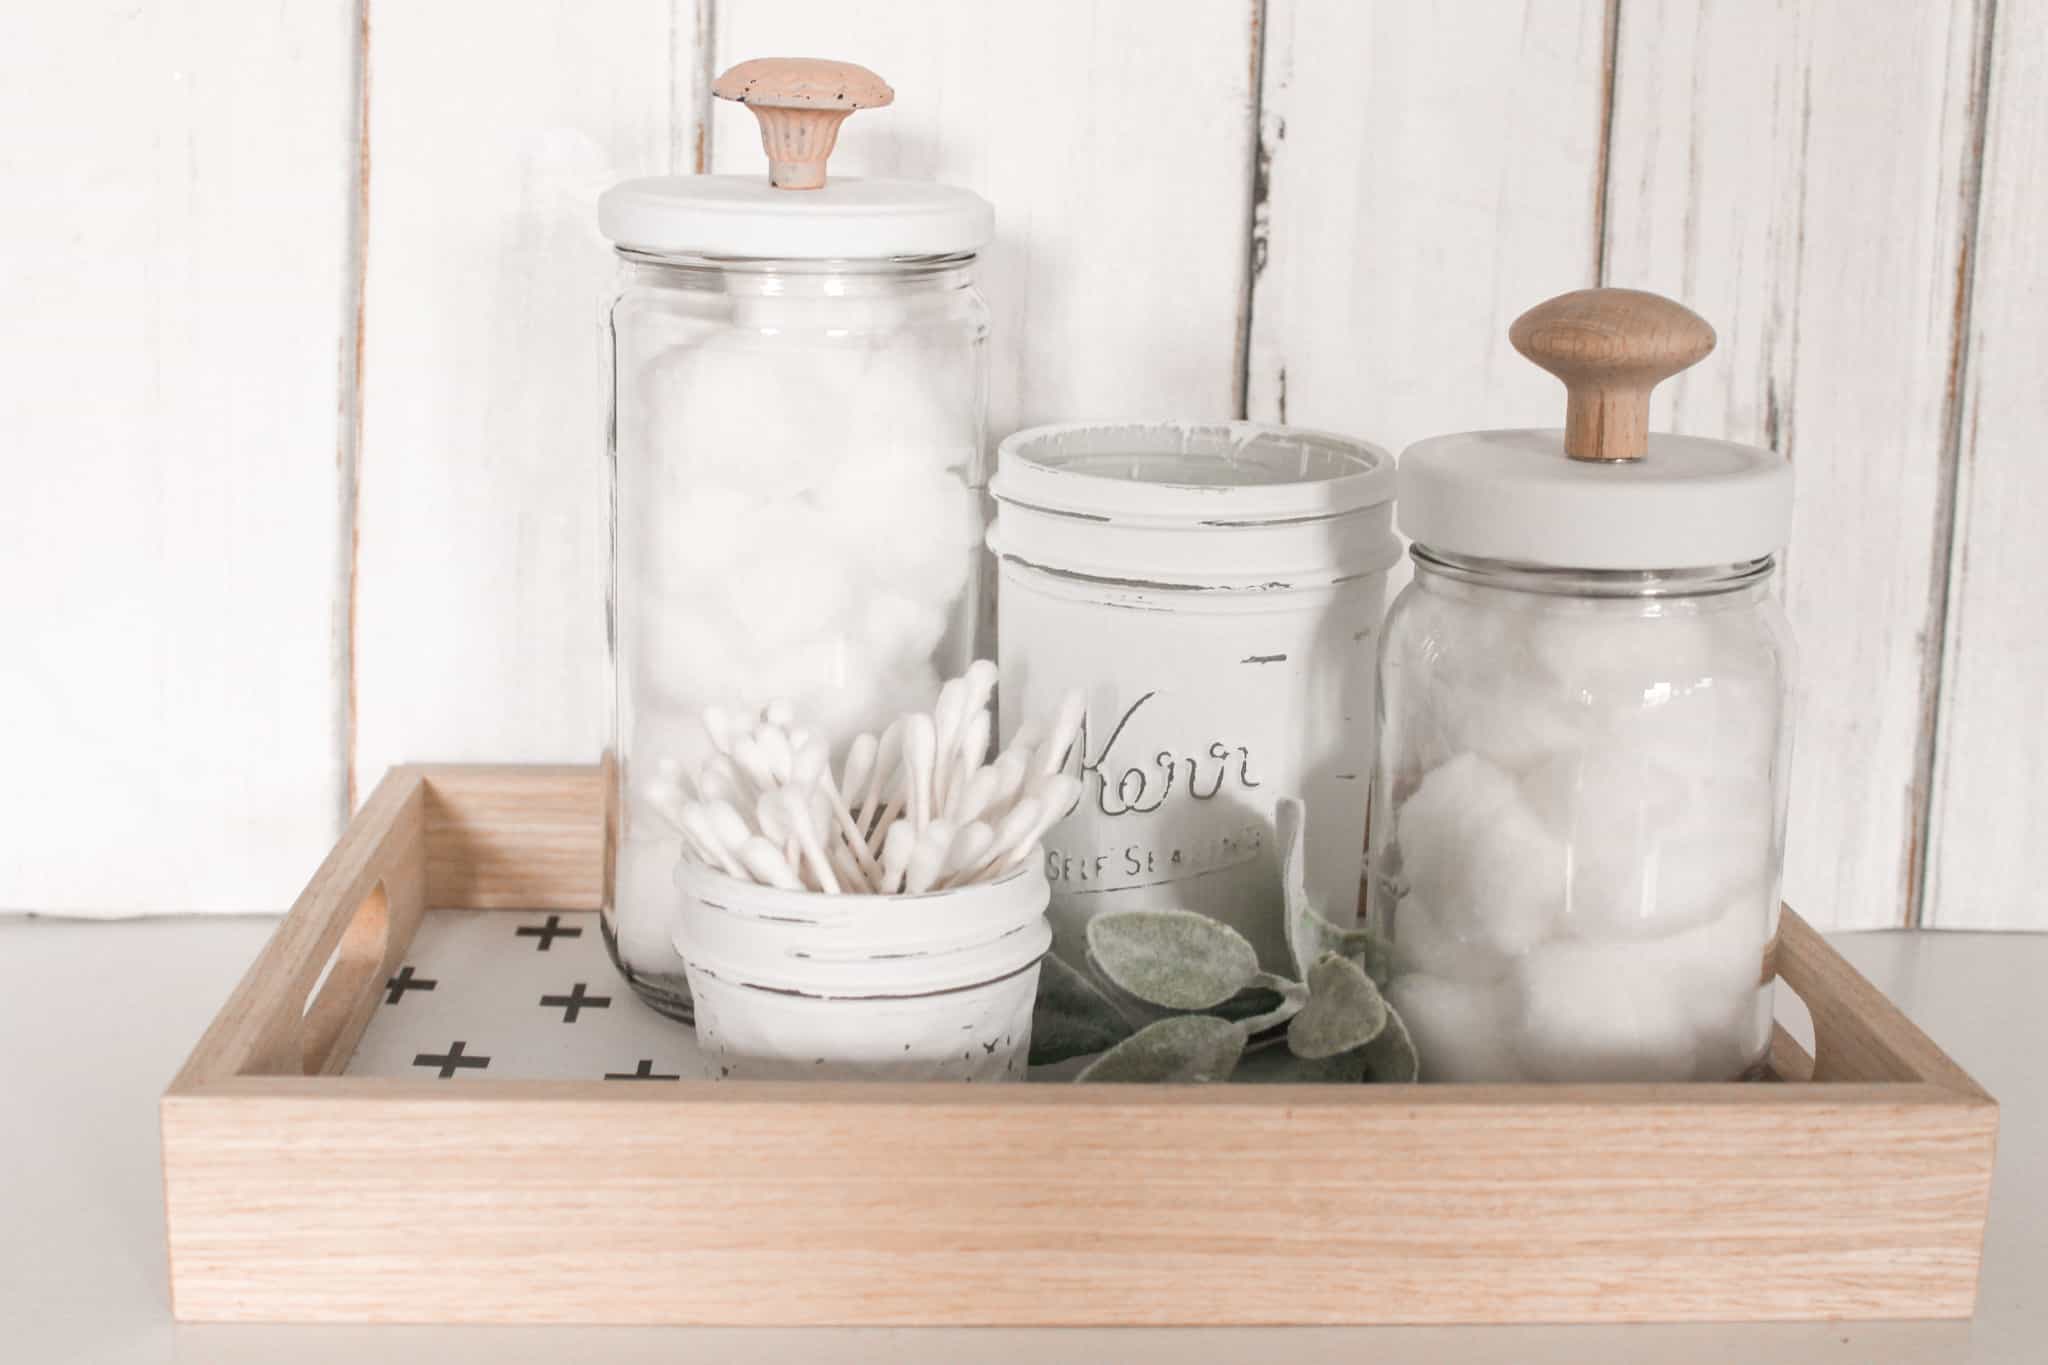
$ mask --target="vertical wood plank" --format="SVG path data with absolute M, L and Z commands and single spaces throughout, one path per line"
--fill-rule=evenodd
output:
M 694 168 L 697 7 L 689 0 L 621 0 L 596 6 L 559 0 L 508 7 L 479 0 L 374 5 L 368 42 L 370 168 L 357 509 L 354 777 L 364 791 L 388 765 L 415 759 L 593 760 L 608 740 L 610 703 L 605 631 L 609 551 L 599 320 L 614 260 L 594 221 L 596 196 L 617 178 Z
M 338 393 L 346 328 L 355 149 L 355 23 L 349 5 L 246 7 L 85 2 L 22 8 L 0 58 L 0 118 L 9 130 L 0 162 L 0 200 L 9 206 L 0 249 L 0 418 L 8 494 L 0 503 L 0 767 L 0 908 L 82 913 L 279 909 L 337 832 L 342 790 L 337 626 L 341 547 Z
M 726 0 L 717 19 L 718 66 L 753 56 L 805 53 L 850 59 L 878 70 L 898 91 L 893 107 L 852 117 L 842 131 L 833 173 L 933 178 L 974 188 L 996 205 L 997 240 L 982 260 L 979 278 L 992 310 L 990 424 L 992 437 L 1035 422 L 1128 416 L 1210 419 L 1232 416 L 1249 187 L 1254 0 L 1046 0 L 1030 5 L 965 5 L 930 0 L 861 7 L 824 0 L 758 5 Z M 727 104 L 713 113 L 714 164 L 721 173 L 766 173 L 752 117 Z
M 1246 397 L 1251 416 L 1355 433 L 1395 450 L 1426 435 L 1481 427 L 1560 424 L 1563 402 L 1557 382 L 1516 355 L 1506 339 L 1509 322 L 1546 296 L 1594 283 L 1605 97 L 1605 6 L 1598 0 L 1497 0 L 1455 5 L 1342 5 L 1313 0 L 1268 0 L 1261 114 L 1262 199 L 1258 203 Z
M 2041 448 L 2048 425 L 2048 270 L 2040 245 L 2048 204 L 2048 5 L 2039 0 L 1997 0 L 1992 43 L 1960 438 L 1960 458 L 1932 814 L 1926 924 L 1959 928 L 2048 929 L 2048 840 L 2048 708 L 2042 705 L 2048 658 L 2048 542 L 2039 520 L 2048 499 L 2048 467 Z
M 1642 4 L 1622 0 L 1607 216 L 1607 282 L 1673 294 L 1709 318 L 1721 333 L 1717 354 L 1660 391 L 1654 425 L 1776 447 L 1795 463 L 1798 501 L 1783 587 L 1803 659 L 1784 895 L 1825 929 L 1908 924 L 1916 881 L 1931 678 L 1926 637 L 1938 611 L 1949 482 L 1943 459 L 1970 160 L 1977 16 L 1975 0 L 1886 8 L 1776 0 Z
M 1556 381 L 1517 356 L 1506 338 L 1512 318 L 1543 298 L 1596 283 L 1607 92 L 1607 4 L 1600 0 L 1491 0 L 1453 5 L 1332 4 L 1321 0 L 1267 0 L 1245 389 L 1248 416 L 1355 434 L 1395 452 L 1426 435 L 1478 428 L 1562 424 L 1562 397 Z M 1405 559 L 1388 574 L 1388 600 L 1409 580 Z

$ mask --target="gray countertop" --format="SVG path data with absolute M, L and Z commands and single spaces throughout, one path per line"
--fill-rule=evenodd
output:
M 1835 944 L 2002 1102 L 2001 1135 L 1979 1310 L 1973 1323 L 1939 1323 L 1449 1329 L 805 1330 L 175 1326 L 167 1313 L 156 1098 L 274 925 L 269 918 L 192 918 L 100 923 L 0 919 L 0 1037 L 8 1041 L 0 1135 L 0 1315 L 8 1357 L 27 1363 L 330 1362 L 443 1365 L 746 1358 L 754 1365 L 783 1361 L 1232 1361 L 1282 1353 L 1287 1360 L 1513 1362 L 1517 1365 L 1608 1360 L 1759 1365 L 1789 1362 L 2039 1365 L 2048 1355 L 2048 1083 L 2043 1080 L 2042 1044 L 2048 1040 L 2048 936 L 1893 933 L 1836 936 Z

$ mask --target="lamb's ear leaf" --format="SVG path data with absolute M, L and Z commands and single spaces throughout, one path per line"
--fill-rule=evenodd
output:
M 1309 1060 L 1328 1059 L 1367 1045 L 1385 1029 L 1389 1011 L 1386 1003 L 1361 965 L 1334 952 L 1326 954 L 1310 968 L 1306 981 L 1311 995 L 1307 1004 L 1288 1024 L 1288 1049 L 1298 1057 Z
M 1364 1080 L 1371 1083 L 1394 1084 L 1413 1084 L 1419 1079 L 1419 1059 L 1417 1050 L 1405 1023 L 1392 1007 L 1388 1005 L 1386 1026 L 1375 1039 L 1360 1050 L 1365 1066 Z
M 1090 959 L 1113 985 L 1147 1004 L 1177 1010 L 1205 1010 L 1220 1005 L 1252 983 L 1260 971 L 1255 948 L 1231 927 L 1192 911 L 1173 909 L 1106 911 L 1090 919 L 1086 934 Z
M 1246 1035 L 1239 1024 L 1205 1015 L 1192 1014 L 1172 1016 L 1147 1026 L 1107 1051 L 1077 1075 L 1078 1082 L 1173 1083 L 1219 1082 L 1228 1079 L 1242 1054 Z
M 1276 975 L 1262 972 L 1249 986 L 1207 1013 L 1241 1023 L 1250 1037 L 1288 1022 L 1306 1006 L 1310 997 L 1309 989 L 1302 984 Z
M 1391 948 L 1383 939 L 1367 930 L 1340 926 L 1323 915 L 1309 899 L 1306 888 L 1305 857 L 1305 805 L 1297 798 L 1283 798 L 1276 805 L 1275 823 L 1280 852 L 1283 902 L 1288 942 L 1296 973 L 1305 979 L 1311 967 L 1327 953 L 1334 952 L 1357 961 L 1376 986 L 1384 987 L 1391 975 Z
M 1107 1050 L 1131 1034 L 1132 1026 L 1092 982 L 1056 955 L 1049 954 L 1041 961 L 1030 1042 L 1029 1065 L 1042 1066 Z

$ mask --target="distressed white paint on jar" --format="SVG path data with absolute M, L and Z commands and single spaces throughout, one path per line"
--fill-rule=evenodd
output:
M 701 865 L 684 864 L 676 877 L 683 894 L 673 936 L 693 995 L 698 1045 L 717 1077 L 735 1079 L 859 1079 L 1005 1081 L 1024 1077 L 1039 967 L 1052 937 L 1044 915 L 1048 887 L 1038 866 L 1031 863 L 998 881 L 921 895 L 867 896 L 785 891 L 738 880 Z
M 1272 811 L 1280 796 L 1306 800 L 1309 893 L 1332 917 L 1349 922 L 1356 914 L 1372 750 L 1374 664 L 1387 569 L 1400 555 L 1391 527 L 1392 459 L 1382 449 L 1335 435 L 1252 423 L 1159 424 L 1051 426 L 1014 434 L 1000 446 L 990 547 L 998 554 L 1002 732 L 1007 741 L 1023 716 L 1048 714 L 1070 688 L 1086 697 L 1085 726 L 1067 767 L 1084 782 L 1078 805 L 1045 838 L 1056 952 L 1079 963 L 1087 920 L 1102 910 L 1174 905 L 1209 913 L 1246 933 L 1270 968 L 1286 966 Z

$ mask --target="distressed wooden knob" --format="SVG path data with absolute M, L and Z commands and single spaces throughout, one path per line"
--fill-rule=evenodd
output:
M 778 188 L 796 190 L 821 188 L 826 182 L 826 163 L 836 142 L 840 124 L 855 110 L 886 106 L 894 100 L 893 90 L 875 73 L 854 63 L 808 58 L 760 58 L 739 63 L 718 76 L 713 88 L 714 95 L 746 105 L 757 118 L 770 167 L 770 182 Z
M 1651 292 L 1599 287 L 1564 294 L 1529 309 L 1511 325 L 1510 338 L 1517 351 L 1564 382 L 1568 394 L 1564 441 L 1566 454 L 1576 460 L 1611 462 L 1641 459 L 1647 450 L 1649 396 L 1658 383 L 1699 361 L 1712 350 L 1717 339 L 1711 325 L 1683 305 Z

